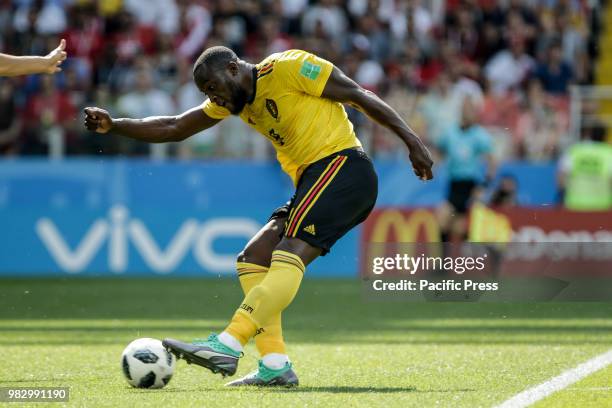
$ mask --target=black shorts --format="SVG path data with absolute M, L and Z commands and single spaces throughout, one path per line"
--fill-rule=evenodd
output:
M 295 193 L 288 203 L 274 211 L 270 219 L 286 218 L 283 236 L 298 238 L 315 247 L 322 249 L 322 255 L 328 253 L 334 243 L 354 227 L 365 220 L 375 205 L 378 189 L 378 180 L 371 161 L 363 151 L 355 149 L 344 149 L 309 165 L 300 177 Z
M 450 184 L 448 199 L 449 203 L 453 206 L 456 212 L 460 214 L 464 214 L 467 212 L 473 192 L 478 185 L 475 181 L 471 180 L 452 180 Z

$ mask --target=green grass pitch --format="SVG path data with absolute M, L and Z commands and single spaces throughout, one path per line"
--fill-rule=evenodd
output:
M 288 350 L 302 385 L 296 389 L 225 389 L 223 378 L 179 360 L 172 382 L 163 390 L 142 390 L 130 388 L 122 376 L 119 359 L 124 346 L 137 337 L 172 337 L 188 340 L 221 330 L 242 297 L 236 281 L 223 279 L 73 279 L 0 280 L 0 339 L 2 355 L 0 386 L 68 386 L 71 393 L 69 407 L 299 407 L 303 406 L 344 407 L 489 407 L 610 349 L 612 342 L 612 303 L 498 304 L 368 302 L 362 299 L 359 281 L 305 280 L 297 299 L 283 315 Z M 536 406 L 599 407 L 612 405 L 612 367 L 608 367 L 539 402 Z M 240 364 L 238 376 L 255 369 L 258 355 L 250 345 Z

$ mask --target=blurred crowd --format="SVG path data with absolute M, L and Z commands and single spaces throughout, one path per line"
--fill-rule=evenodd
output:
M 151 146 L 111 136 L 96 135 L 83 130 L 81 108 L 92 105 L 108 109 L 115 116 L 138 117 L 175 114 L 203 103 L 203 97 L 191 80 L 191 64 L 206 46 L 229 45 L 242 58 L 255 63 L 269 54 L 292 48 L 309 50 L 333 62 L 363 86 L 378 93 L 393 106 L 430 146 L 436 146 L 447 126 L 460 124 L 463 103 L 468 97 L 478 109 L 478 120 L 491 134 L 494 153 L 500 157 L 540 161 L 556 159 L 569 143 L 569 85 L 592 83 L 600 33 L 600 0 L 157 0 L 0 0 L 0 53 L 44 55 L 65 37 L 69 56 L 62 73 L 0 80 L 0 155 L 144 155 L 205 158 L 214 157 L 269 159 L 274 155 L 265 138 L 255 135 L 235 117 L 180 144 Z M 405 158 L 406 154 L 394 137 L 356 111 L 348 111 L 367 150 L 376 158 Z

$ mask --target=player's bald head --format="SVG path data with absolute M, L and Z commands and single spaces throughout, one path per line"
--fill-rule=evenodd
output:
M 227 68 L 230 62 L 237 62 L 238 58 L 234 51 L 224 46 L 214 46 L 203 51 L 196 61 L 193 68 L 193 75 L 195 80 L 205 80 L 208 75 L 213 72 L 218 72 Z
M 215 103 L 227 109 L 233 114 L 238 114 L 241 112 L 248 100 L 248 90 L 252 89 L 251 82 L 244 79 L 252 78 L 252 74 L 248 77 L 244 76 L 246 72 L 251 73 L 251 68 L 242 61 L 238 59 L 237 55 L 229 48 L 221 46 L 216 46 L 207 49 L 198 57 L 193 69 L 193 74 L 195 83 L 199 90 L 204 93 Z

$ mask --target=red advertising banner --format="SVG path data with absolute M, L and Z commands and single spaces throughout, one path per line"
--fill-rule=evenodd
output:
M 563 209 L 549 209 L 517 208 L 495 209 L 477 207 L 472 210 L 468 221 L 470 241 L 484 243 L 495 248 L 500 255 L 500 263 L 496 275 L 517 275 L 552 274 L 556 276 L 581 273 L 590 276 L 609 276 L 612 257 L 612 212 L 574 212 Z M 363 225 L 360 243 L 361 254 L 360 265 L 363 277 L 369 272 L 369 262 L 374 256 L 385 255 L 408 249 L 414 256 L 424 251 L 430 256 L 441 256 L 443 249 L 430 243 L 440 242 L 440 228 L 434 209 L 407 209 L 395 208 L 377 208 Z

